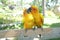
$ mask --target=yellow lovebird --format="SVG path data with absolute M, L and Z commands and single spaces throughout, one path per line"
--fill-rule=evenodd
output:
M 32 29 L 34 25 L 34 20 L 33 16 L 29 10 L 25 9 L 23 12 L 23 17 L 24 25 L 25 33 L 28 31 L 26 30 Z M 26 36 L 28 35 L 24 35 Z
M 34 19 L 32 14 L 30 14 L 32 13 L 28 11 L 30 10 L 25 9 L 23 13 L 24 23 L 24 28 L 25 30 L 32 29 L 34 25 Z
M 34 18 L 34 23 L 36 27 L 37 25 L 37 28 L 42 28 L 44 20 L 44 17 L 41 12 L 40 14 L 39 11 L 37 7 L 35 6 L 31 6 L 28 10 L 30 9 L 30 13 L 32 14 Z
M 37 28 L 41 28 L 42 32 L 43 30 L 43 26 L 42 28 L 44 21 L 44 17 L 42 13 L 39 13 L 39 11 L 37 7 L 36 6 L 32 6 L 28 9 L 29 11 L 33 16 L 34 20 L 34 29 L 35 29 L 37 25 Z M 41 37 L 41 34 L 39 34 L 39 37 Z

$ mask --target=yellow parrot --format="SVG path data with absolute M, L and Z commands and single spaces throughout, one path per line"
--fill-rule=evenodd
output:
M 23 17 L 24 25 L 25 33 L 28 31 L 26 30 L 33 29 L 34 24 L 34 20 L 33 16 L 29 10 L 25 9 L 23 12 Z M 26 37 L 28 35 L 23 35 Z
M 37 7 L 36 6 L 32 6 L 28 9 L 26 9 L 30 11 L 29 12 L 33 15 L 34 21 L 34 25 L 35 23 L 34 28 L 34 30 L 37 25 L 37 28 L 41 28 L 42 32 L 43 30 L 43 26 L 42 28 L 44 21 L 44 17 L 42 13 L 39 13 L 39 11 Z M 41 34 L 39 34 L 39 37 L 41 37 Z
M 30 13 L 33 15 L 34 19 L 34 23 L 36 27 L 37 25 L 37 28 L 42 28 L 44 20 L 44 17 L 41 12 L 40 14 L 39 11 L 37 7 L 36 6 L 32 6 L 27 10 L 30 10 Z
M 24 29 L 28 30 L 26 29 L 32 29 L 32 28 L 34 25 L 34 19 L 32 14 L 25 9 L 23 13 L 24 21 Z

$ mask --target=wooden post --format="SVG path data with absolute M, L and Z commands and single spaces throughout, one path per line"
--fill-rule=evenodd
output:
M 43 14 L 45 17 L 45 10 L 46 4 L 46 0 L 42 0 L 42 4 L 43 10 Z

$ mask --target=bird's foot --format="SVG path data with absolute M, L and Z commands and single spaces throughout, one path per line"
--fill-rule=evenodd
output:
M 35 25 L 32 29 L 35 31 L 37 28 Z

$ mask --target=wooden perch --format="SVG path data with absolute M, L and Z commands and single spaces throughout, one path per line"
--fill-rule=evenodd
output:
M 24 36 L 25 33 L 24 32 L 26 31 L 22 30 L 1 30 L 0 33 L 0 38 L 12 37 L 16 37 L 23 34 Z M 28 30 L 26 34 L 27 36 L 31 36 L 35 34 L 36 35 L 40 34 L 44 34 L 48 33 L 53 29 L 49 28 L 44 28 L 42 32 L 42 30 L 38 28 L 39 29 L 34 30 L 36 31 L 30 30 Z
M 7 38 L 14 37 L 18 37 L 19 40 L 21 39 L 26 40 L 24 39 L 29 39 L 29 37 L 34 38 L 35 37 L 37 36 L 35 35 L 42 34 L 42 39 L 44 39 L 45 40 L 45 39 L 58 38 L 60 37 L 60 28 L 44 28 L 43 31 L 39 28 L 34 31 L 32 30 L 28 30 L 27 33 L 23 33 L 26 32 L 22 29 L 23 30 L 14 29 L 16 30 L 0 30 L 0 38 Z M 27 35 L 28 37 L 26 38 L 22 36 Z

